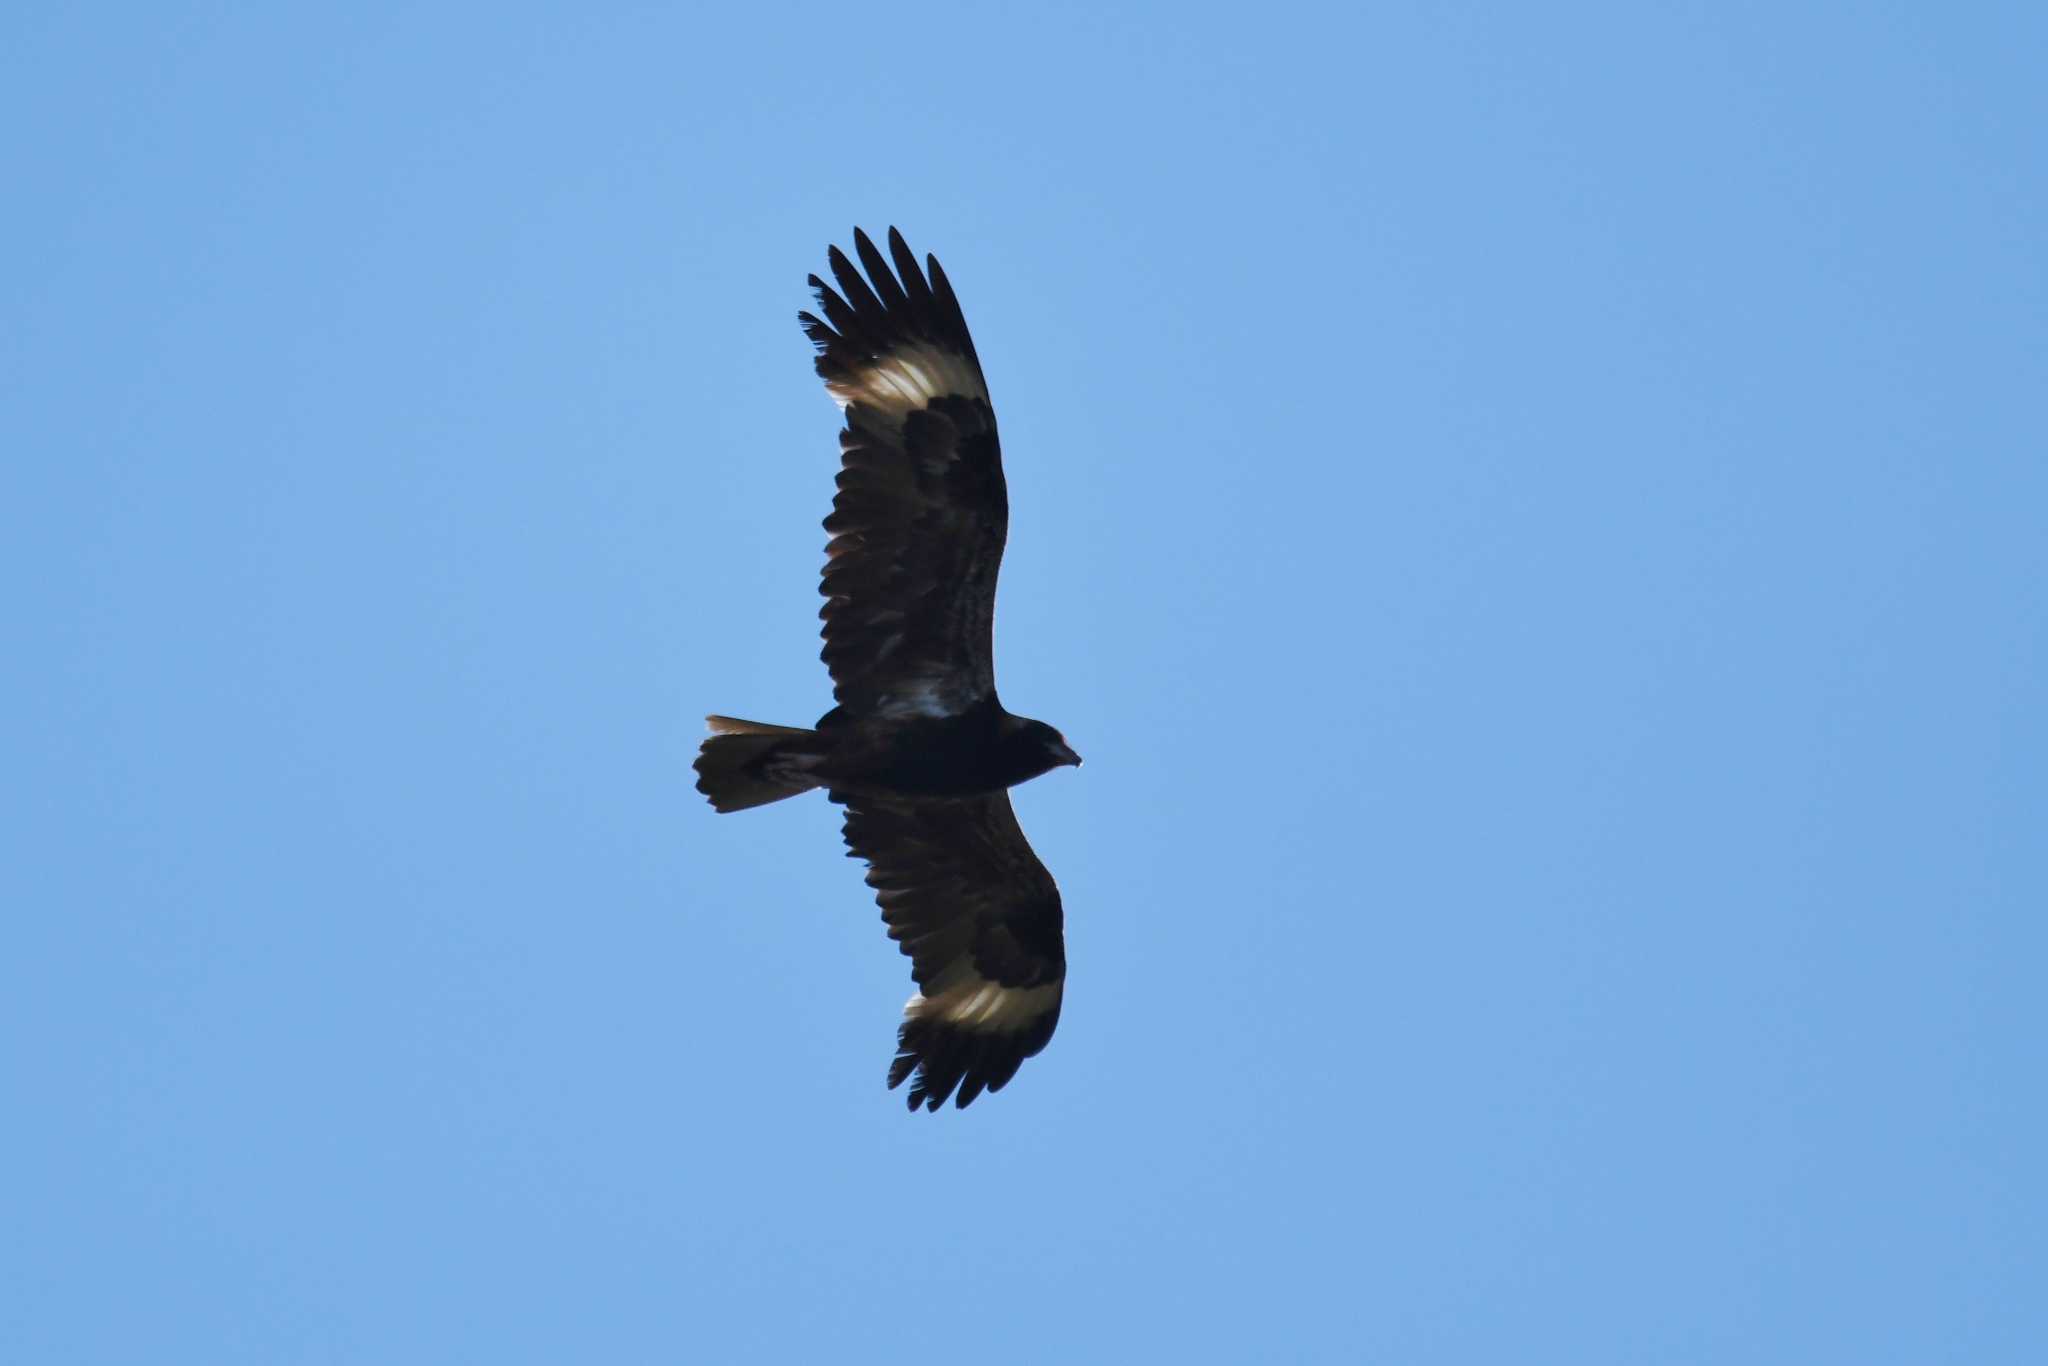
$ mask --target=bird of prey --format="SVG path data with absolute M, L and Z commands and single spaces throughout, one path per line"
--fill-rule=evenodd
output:
M 1080 758 L 1056 729 L 1004 709 L 993 676 L 991 620 L 1009 513 L 996 422 L 982 370 L 953 289 L 935 257 L 925 270 L 892 227 L 889 259 L 858 229 L 853 240 L 866 276 L 835 246 L 828 257 L 838 288 L 810 276 L 823 316 L 799 313 L 827 390 L 843 411 L 841 458 L 822 579 L 824 652 L 837 704 L 809 730 L 714 716 L 696 763 L 697 787 L 720 813 L 748 809 L 820 787 L 843 808 L 848 856 L 862 858 L 891 937 L 910 958 L 918 991 L 906 1005 L 887 1086 L 910 1080 L 909 1107 L 936 1111 L 952 1095 L 959 1107 L 1000 1088 L 1052 1037 L 1061 1008 L 1065 966 L 1060 893 L 1018 826 L 1006 789 Z

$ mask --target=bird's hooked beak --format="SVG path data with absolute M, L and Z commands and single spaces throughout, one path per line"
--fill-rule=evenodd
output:
M 1082 766 L 1082 758 L 1062 739 L 1054 745 L 1053 752 L 1059 766 L 1073 766 L 1077 768 Z

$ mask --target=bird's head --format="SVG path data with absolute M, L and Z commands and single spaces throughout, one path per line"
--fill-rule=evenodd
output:
M 1014 718 L 1015 725 L 1005 739 L 1004 746 L 1027 776 L 1035 776 L 1061 766 L 1081 766 L 1082 760 L 1059 731 L 1043 722 L 1022 718 Z

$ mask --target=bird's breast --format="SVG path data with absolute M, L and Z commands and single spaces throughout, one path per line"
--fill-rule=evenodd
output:
M 852 726 L 838 741 L 831 764 L 830 783 L 845 790 L 914 797 L 963 797 L 1000 791 L 1014 781 L 1004 771 L 992 728 L 980 717 L 966 716 L 906 723 L 874 722 Z

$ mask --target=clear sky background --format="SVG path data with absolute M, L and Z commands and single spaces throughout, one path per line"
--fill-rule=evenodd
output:
M 13 1362 L 863 1361 L 2040 1362 L 2048 1334 L 2048 1004 L 2048 409 L 2048 12 L 2035 5 L 16 7 L 0 32 L 5 185 L 0 504 L 5 591 L 0 1358 Z M 690 788 L 704 712 L 806 724 L 829 704 L 814 615 L 837 426 L 794 320 L 806 276 L 857 222 L 940 255 L 964 299 L 1002 418 L 1015 515 L 997 633 L 1004 700 L 1063 728 L 1089 760 L 1018 791 L 1019 815 L 1066 897 L 1072 980 L 1057 1038 L 1000 1096 L 915 1117 L 882 1084 L 909 979 L 821 798 L 717 818 Z

